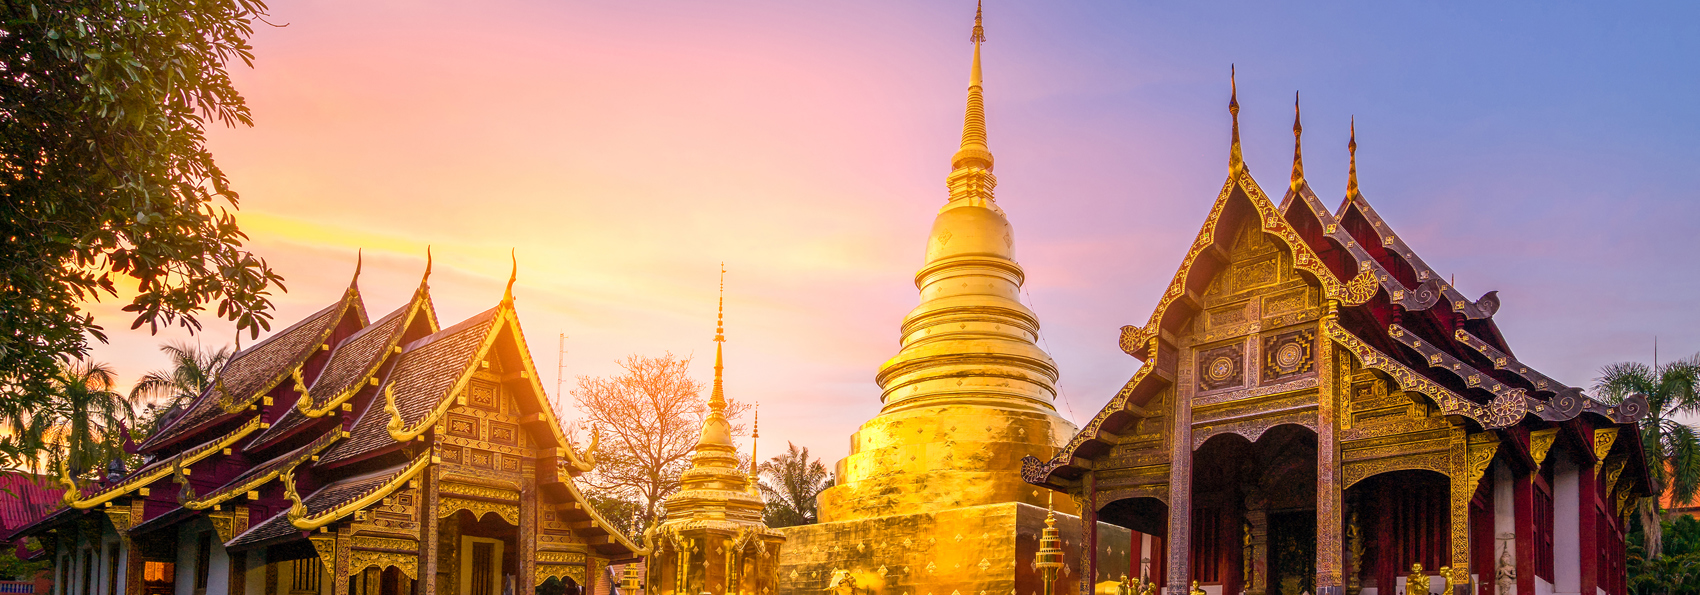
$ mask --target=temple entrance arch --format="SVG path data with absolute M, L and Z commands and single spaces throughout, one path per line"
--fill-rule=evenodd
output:
M 1150 490 L 1130 490 L 1121 497 L 1110 501 L 1099 509 L 1097 518 L 1099 522 L 1126 528 L 1131 531 L 1128 566 L 1128 579 L 1133 582 L 1145 581 L 1158 585 L 1164 585 L 1165 574 L 1167 519 L 1169 515 L 1169 505 L 1156 495 L 1134 495 L 1143 492 L 1156 492 L 1163 486 L 1152 486 Z
M 1441 585 L 1438 569 L 1451 564 L 1450 477 L 1438 471 L 1425 469 L 1397 469 L 1368 476 L 1346 487 L 1344 498 L 1348 511 L 1345 517 L 1346 576 L 1348 590 L 1355 585 L 1361 595 L 1405 595 L 1404 577 L 1410 572 L 1412 564 L 1421 564 L 1433 584 L 1428 591 L 1438 591 Z
M 1252 428 L 1229 428 L 1205 439 L 1193 453 L 1192 511 L 1188 565 L 1190 576 L 1209 594 L 1296 595 L 1315 592 L 1316 555 L 1317 435 L 1312 428 L 1299 422 Z

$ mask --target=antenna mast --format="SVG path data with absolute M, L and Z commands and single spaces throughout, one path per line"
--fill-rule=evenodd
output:
M 560 332 L 559 337 L 556 390 L 552 404 L 558 419 L 563 415 L 561 404 L 563 399 L 562 388 L 562 384 L 564 377 L 565 340 L 568 336 Z

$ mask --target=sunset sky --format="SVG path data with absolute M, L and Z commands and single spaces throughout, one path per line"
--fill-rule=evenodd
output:
M 210 130 L 212 150 L 242 196 L 240 221 L 255 249 L 288 279 L 276 316 L 285 325 L 335 300 L 364 248 L 363 293 L 374 318 L 402 304 L 417 283 L 428 243 L 437 258 L 431 288 L 445 326 L 492 306 L 501 297 L 511 247 L 520 261 L 516 304 L 546 387 L 554 389 L 557 335 L 567 333 L 566 377 L 611 374 L 626 354 L 693 354 L 699 378 L 711 377 L 716 276 L 726 262 L 727 393 L 760 404 L 764 455 L 792 441 L 831 462 L 847 453 L 849 434 L 880 408 L 874 370 L 897 351 L 898 322 L 918 300 L 913 281 L 961 129 L 974 1 L 459 2 L 298 0 L 272 3 L 272 26 L 257 27 L 255 68 L 234 67 L 235 82 L 254 110 L 255 127 Z M 1274 3 L 988 2 L 984 56 L 990 143 L 1031 301 L 1062 374 L 1059 412 L 1082 424 L 1138 367 L 1115 346 L 1119 326 L 1146 321 L 1227 174 L 1229 64 L 1237 64 L 1246 161 L 1264 188 L 1279 197 L 1291 165 L 1293 92 L 1303 92 L 1306 174 L 1330 207 L 1344 194 L 1348 118 L 1357 116 L 1362 191 L 1418 253 L 1471 297 L 1497 289 L 1504 304 L 1496 318 L 1518 358 L 1571 385 L 1590 386 L 1602 364 L 1651 358 L 1655 335 L 1664 359 L 1700 352 L 1697 157 L 1700 145 L 1700 5 L 1675 3 Z M 94 309 L 113 337 L 95 356 L 118 366 L 123 386 L 165 362 L 154 346 L 188 334 L 135 332 L 110 300 Z M 210 325 L 201 342 L 230 343 L 229 326 Z

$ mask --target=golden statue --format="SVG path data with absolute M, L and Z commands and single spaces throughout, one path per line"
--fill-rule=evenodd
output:
M 1428 593 L 1428 579 L 1420 563 L 1413 563 L 1411 567 L 1411 571 L 1406 578 L 1406 595 L 1415 595 Z
M 1157 586 L 1154 581 L 1150 580 L 1148 575 L 1142 575 L 1140 578 L 1140 586 L 1138 591 L 1139 595 L 1155 595 L 1157 590 Z
M 1194 580 L 1191 585 L 1190 595 L 1207 595 L 1205 591 L 1201 588 L 1198 581 Z

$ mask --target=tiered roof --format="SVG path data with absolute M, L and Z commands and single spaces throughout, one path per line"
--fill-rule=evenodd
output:
M 479 369 L 496 356 L 519 361 L 540 415 L 525 424 L 534 444 L 547 445 L 538 483 L 550 497 L 584 501 L 569 480 L 594 465 L 573 451 L 543 396 L 513 308 L 511 287 L 498 306 L 439 331 L 428 290 L 430 266 L 410 302 L 368 325 L 357 287 L 352 282 L 342 299 L 237 355 L 219 373 L 213 385 L 166 428 L 138 447 L 151 460 L 139 469 L 85 495 L 74 489 L 62 500 L 70 505 L 20 531 L 24 535 L 121 498 L 143 498 L 146 518 L 131 519 L 136 530 L 163 528 L 225 504 L 247 503 L 257 516 L 251 528 L 227 542 L 227 547 L 256 547 L 298 538 L 308 531 L 336 522 L 408 485 L 427 465 L 437 462 L 431 449 L 403 448 L 434 426 Z M 598 545 L 614 555 L 637 549 L 600 517 L 586 513 L 598 533 L 611 535 Z
M 1515 359 L 1492 317 L 1501 305 L 1495 291 L 1471 301 L 1434 271 L 1378 216 L 1357 187 L 1355 125 L 1347 196 L 1337 213 L 1325 209 L 1305 180 L 1298 137 L 1302 133 L 1295 104 L 1295 154 L 1289 189 L 1280 204 L 1271 201 L 1250 175 L 1240 154 L 1237 97 L 1229 102 L 1234 121 L 1229 175 L 1202 228 L 1147 324 L 1122 328 L 1120 347 L 1144 363 L 1113 399 L 1050 461 L 1027 458 L 1022 474 L 1031 483 L 1054 486 L 1074 480 L 1087 470 L 1080 461 L 1100 454 L 1115 444 L 1115 437 L 1149 414 L 1145 409 L 1164 387 L 1174 384 L 1178 353 L 1169 340 L 1187 320 L 1203 311 L 1202 296 L 1211 280 L 1227 263 L 1230 221 L 1251 221 L 1292 253 L 1294 266 L 1338 306 L 1338 320 L 1323 320 L 1323 334 L 1354 352 L 1364 365 L 1390 375 L 1404 388 L 1427 396 L 1446 414 L 1460 416 L 1485 429 L 1511 428 L 1530 418 L 1559 423 L 1587 413 L 1611 424 L 1630 424 L 1646 413 L 1646 400 L 1637 396 L 1612 405 L 1586 396 L 1580 388 L 1567 386 Z

